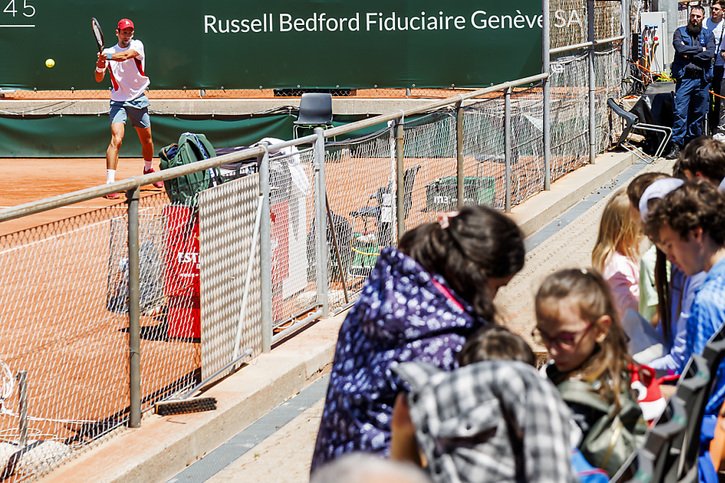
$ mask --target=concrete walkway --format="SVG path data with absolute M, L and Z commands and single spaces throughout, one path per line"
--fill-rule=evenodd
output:
M 122 431 L 52 473 L 46 479 L 52 481 L 196 481 L 304 482 L 308 480 L 309 465 L 322 406 L 326 382 L 338 330 L 344 314 L 337 317 L 321 321 L 270 352 L 255 359 L 252 364 L 213 387 L 205 395 L 217 397 L 219 403 L 216 411 L 161 418 L 154 415 L 145 418 L 140 429 Z M 545 275 L 561 267 L 588 266 L 600 215 L 608 194 L 640 172 L 652 170 L 671 171 L 671 163 L 663 160 L 652 165 L 632 164 L 632 157 L 622 154 L 604 154 L 595 164 L 580 169 L 554 184 L 551 191 L 539 195 L 515 209 L 512 215 L 528 235 L 526 266 L 498 296 L 496 302 L 506 322 L 512 329 L 528 338 L 534 319 L 531 305 L 536 287 Z

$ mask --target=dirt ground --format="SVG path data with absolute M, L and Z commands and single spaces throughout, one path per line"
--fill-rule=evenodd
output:
M 105 183 L 105 159 L 99 158 L 1 158 L 0 165 L 0 210 L 6 208 L 99 185 Z M 99 198 L 23 218 L 0 223 L 0 236 L 112 205 L 123 202 L 123 197 L 119 200 L 108 200 Z M 125 178 L 142 174 L 143 166 L 143 158 L 125 158 L 120 160 L 116 179 L 120 180 Z M 151 186 L 142 188 L 142 196 L 160 192 Z

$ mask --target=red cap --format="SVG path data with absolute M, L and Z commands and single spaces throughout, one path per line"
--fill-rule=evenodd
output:
M 126 18 L 119 20 L 117 27 L 118 30 L 122 30 L 128 28 L 134 29 L 134 25 L 132 21 L 129 19 Z

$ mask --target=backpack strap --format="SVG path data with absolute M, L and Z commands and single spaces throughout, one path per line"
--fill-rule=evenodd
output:
M 605 414 L 609 414 L 613 407 L 609 404 L 598 394 L 594 390 L 591 385 L 582 381 L 574 379 L 568 379 L 556 385 L 564 401 L 591 407 Z

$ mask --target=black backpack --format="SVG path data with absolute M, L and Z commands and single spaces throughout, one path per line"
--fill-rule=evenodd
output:
M 180 135 L 178 142 L 164 147 L 159 152 L 161 171 L 217 156 L 215 150 L 204 134 L 196 134 L 187 132 Z M 165 190 L 172 204 L 196 207 L 198 202 L 197 196 L 199 192 L 222 183 L 221 173 L 218 168 L 210 168 L 203 171 L 198 171 L 164 181 Z

